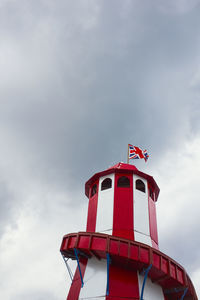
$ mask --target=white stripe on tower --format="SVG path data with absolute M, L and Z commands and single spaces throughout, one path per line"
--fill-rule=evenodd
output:
M 99 180 L 99 189 L 98 198 L 97 213 L 96 228 L 96 232 L 106 233 L 107 234 L 112 234 L 113 222 L 113 217 L 114 197 L 114 174 L 110 174 L 107 176 L 101 177 Z M 101 191 L 101 186 L 104 179 L 105 179 L 109 177 L 112 181 L 112 187 L 108 189 L 102 190 Z
M 134 209 L 133 207 L 134 213 L 134 239 L 139 242 L 144 243 L 152 247 L 152 244 L 150 236 L 149 219 L 148 197 L 148 189 L 147 180 L 136 175 L 133 175 L 133 193 Z M 143 181 L 145 185 L 145 193 L 141 191 L 136 189 L 136 180 L 139 180 L 138 179 Z
M 97 260 L 96 258 L 92 257 L 93 258 L 89 259 L 86 267 L 85 274 L 83 280 L 84 281 L 84 285 L 81 289 L 79 296 L 79 299 L 86 299 L 90 298 L 90 300 L 94 299 L 92 298 L 104 300 L 106 296 L 107 276 L 107 261 L 103 259 L 101 260 Z
M 157 285 L 159 284 L 152 283 L 152 281 L 147 277 L 144 287 L 143 299 L 148 300 L 163 300 L 165 299 L 163 293 L 161 286 Z M 139 291 L 141 297 L 141 292 L 144 279 L 144 276 L 138 273 Z

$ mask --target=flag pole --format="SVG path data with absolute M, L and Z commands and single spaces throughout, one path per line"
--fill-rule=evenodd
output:
M 128 143 L 128 147 L 127 160 L 127 164 L 129 164 L 129 145 Z

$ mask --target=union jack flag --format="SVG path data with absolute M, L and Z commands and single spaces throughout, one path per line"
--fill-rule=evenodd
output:
M 145 162 L 148 160 L 149 156 L 146 149 L 145 151 L 144 149 L 144 151 L 138 147 L 134 146 L 130 144 L 129 145 L 129 159 L 143 159 L 144 157 Z

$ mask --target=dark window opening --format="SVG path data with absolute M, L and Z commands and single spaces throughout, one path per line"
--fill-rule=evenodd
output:
M 143 181 L 139 179 L 137 179 L 136 182 L 136 189 L 140 191 L 145 193 L 145 185 Z
M 94 184 L 91 191 L 91 197 L 95 195 L 97 192 L 97 186 L 98 185 Z
M 118 187 L 130 187 L 130 182 L 129 178 L 128 178 L 124 176 L 123 176 L 119 178 L 117 184 Z
M 110 189 L 112 186 L 112 180 L 109 178 L 105 178 L 107 179 L 104 179 L 101 185 L 101 190 L 103 190 Z

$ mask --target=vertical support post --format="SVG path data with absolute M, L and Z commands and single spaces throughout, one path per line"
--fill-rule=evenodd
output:
M 188 288 L 188 286 L 184 291 L 183 296 L 182 294 L 181 300 L 183 300 L 187 292 Z
M 79 271 L 82 284 L 82 288 L 84 284 L 82 275 L 80 265 L 79 263 L 78 252 L 76 248 L 74 248 L 74 252 L 76 257 L 77 262 Z
M 145 272 L 142 288 L 141 293 L 140 300 L 144 300 L 143 297 L 144 289 L 147 277 L 150 270 L 152 266 L 152 265 L 151 263 L 145 271 Z
M 110 261 L 110 257 L 109 253 L 106 253 L 107 261 L 107 282 L 106 295 L 109 295 L 109 269 Z
M 66 257 L 62 254 L 62 256 L 66 266 L 72 282 L 73 280 L 73 275 L 71 270 L 67 262 L 69 260 L 64 258 Z

